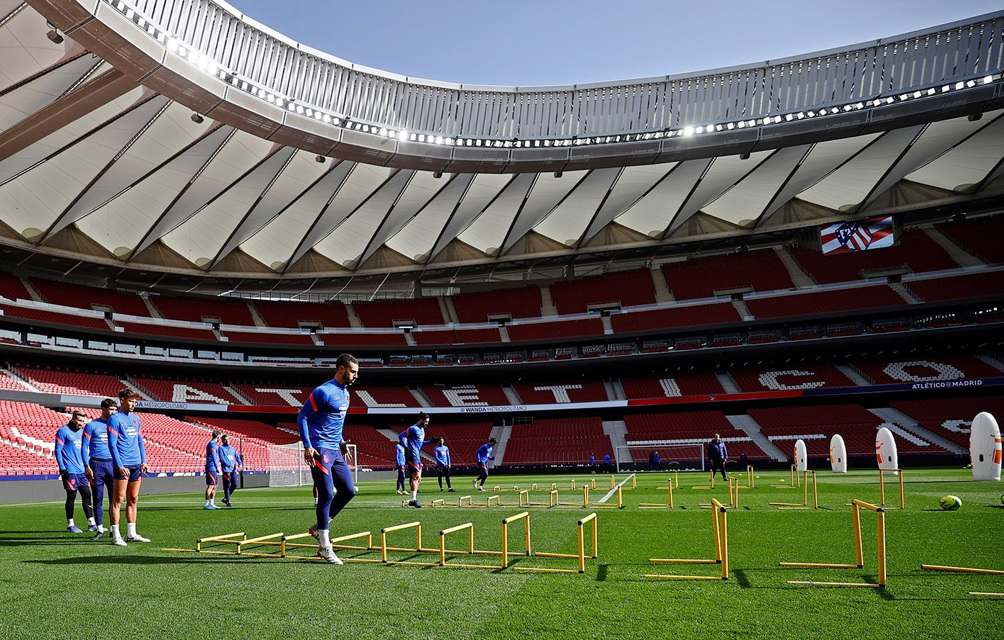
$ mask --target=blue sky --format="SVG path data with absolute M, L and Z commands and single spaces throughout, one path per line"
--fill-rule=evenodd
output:
M 330 0 L 230 0 L 239 10 L 299 41 L 357 63 L 413 76 L 468 83 L 518 85 L 569 84 L 670 74 L 759 61 L 880 38 L 1001 9 L 1001 0 L 918 0 L 906 1 L 860 0 L 784 2 L 765 0 L 740 2 L 717 0 L 684 3 L 671 0 L 369 0 L 365 2 L 337 2 Z

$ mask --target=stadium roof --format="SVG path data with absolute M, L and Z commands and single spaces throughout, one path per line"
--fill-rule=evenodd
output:
M 1004 158 L 1004 11 L 889 39 L 781 60 L 684 75 L 571 87 L 474 87 L 407 78 L 350 64 L 291 41 L 217 1 L 135 0 L 129 1 L 0 0 L 0 243 L 36 253 L 149 271 L 233 277 L 278 278 L 328 277 L 506 262 L 536 256 L 563 256 L 750 234 L 996 194 Z

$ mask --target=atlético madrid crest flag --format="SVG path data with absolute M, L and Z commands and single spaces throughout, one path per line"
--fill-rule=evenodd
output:
M 892 247 L 894 243 L 894 232 L 893 215 L 872 218 L 859 221 L 837 223 L 823 227 L 820 231 L 820 241 L 822 253 L 831 255 Z

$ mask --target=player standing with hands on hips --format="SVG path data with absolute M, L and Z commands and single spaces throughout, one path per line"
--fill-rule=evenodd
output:
M 330 541 L 329 520 L 336 516 L 356 494 L 350 468 L 343 455 L 347 449 L 343 436 L 343 428 L 350 401 L 349 387 L 358 379 L 359 366 L 356 358 L 348 354 L 340 354 L 336 361 L 336 369 L 333 379 L 312 390 L 298 417 L 298 424 L 306 462 L 310 467 L 318 498 L 316 506 L 316 523 L 308 531 L 320 541 L 317 556 L 332 564 L 344 564 L 334 552 Z

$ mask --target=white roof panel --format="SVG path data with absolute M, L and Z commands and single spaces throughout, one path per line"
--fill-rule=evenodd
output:
M 434 245 L 440 233 L 444 230 L 474 178 L 474 174 L 456 174 L 442 190 L 392 237 L 386 243 L 388 247 L 416 261 L 424 260 Z
M 993 123 L 947 153 L 920 169 L 906 176 L 909 180 L 950 190 L 962 191 L 982 181 L 1004 155 L 1004 118 L 997 118 Z
M 616 219 L 617 223 L 628 227 L 651 237 L 660 237 L 711 162 L 711 158 L 684 161 L 675 166 L 660 182 Z
M 497 253 L 501 244 L 512 225 L 514 219 L 538 176 L 538 173 L 517 174 L 503 190 L 458 237 L 462 241 L 485 253 L 493 254 Z
M 620 172 L 620 168 L 595 169 L 542 221 L 534 227 L 535 231 L 570 247 L 576 246 Z
M 792 173 L 811 145 L 806 144 L 779 149 L 735 186 L 720 197 L 702 208 L 703 212 L 733 224 L 742 225 L 755 221 L 763 210 Z

